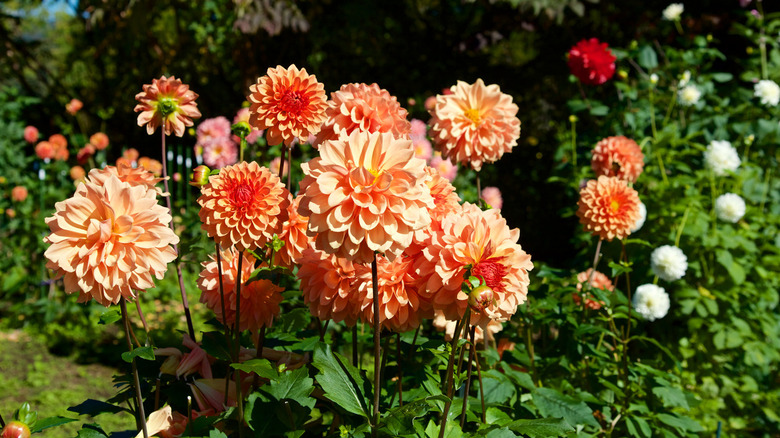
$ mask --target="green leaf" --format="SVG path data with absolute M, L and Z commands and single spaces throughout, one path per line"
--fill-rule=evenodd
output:
M 532 438 L 543 437 L 561 436 L 567 433 L 575 430 L 567 421 L 562 418 L 546 418 L 544 419 L 521 419 L 515 421 L 506 426 L 512 431 L 526 435 Z
M 485 438 L 515 438 L 518 436 L 507 428 L 501 428 L 499 429 L 494 429 L 489 432 L 485 436 Z
M 735 284 L 739 285 L 743 283 L 746 277 L 745 271 L 742 266 L 735 262 L 730 252 L 726 250 L 721 249 L 716 251 L 716 259 L 728 272 Z
M 325 392 L 325 397 L 331 400 L 347 411 L 356 414 L 363 416 L 367 419 L 371 417 L 368 409 L 369 401 L 363 391 L 367 384 L 356 368 L 349 364 L 339 355 L 331 351 L 330 345 L 319 343 L 314 349 L 313 365 L 320 371 L 315 378 Z
M 594 105 L 590 110 L 590 114 L 594 116 L 603 116 L 607 115 L 609 111 L 609 107 L 608 107 L 604 105 L 597 105 L 599 106 Z
M 643 418 L 639 417 L 627 417 L 626 422 L 627 428 L 631 436 L 642 437 L 652 437 L 652 431 L 648 423 Z
M 632 272 L 632 268 L 628 265 L 622 263 L 617 263 L 610 261 L 608 265 L 611 269 L 611 276 L 616 277 L 623 274 Z
M 399 407 L 390 410 L 385 416 L 380 426 L 384 425 L 393 436 L 397 436 L 415 433 L 414 423 L 416 419 L 424 416 L 430 411 L 436 407 L 435 401 L 447 402 L 447 397 L 442 395 L 427 397 L 423 399 L 418 399 Z
M 485 402 L 489 404 L 502 404 L 507 402 L 515 395 L 516 391 L 515 387 L 510 379 L 506 375 L 495 370 L 490 370 L 483 373 L 484 392 Z
M 242 363 L 232 363 L 231 367 L 238 370 L 250 373 L 255 373 L 261 377 L 271 380 L 278 378 L 279 374 L 275 366 L 270 363 L 268 359 L 252 359 Z
M 228 437 L 225 433 L 220 430 L 216 429 L 213 429 L 209 431 L 209 438 L 228 438 Z
M 653 394 L 663 402 L 664 407 L 682 407 L 687 410 L 689 407 L 685 395 L 681 389 L 672 387 L 659 386 L 652 389 Z
M 686 430 L 692 432 L 700 432 L 704 430 L 698 422 L 688 417 L 683 416 L 679 416 L 667 414 L 662 413 L 657 415 L 656 418 L 665 424 L 679 429 Z
M 274 327 L 283 333 L 295 333 L 305 328 L 311 322 L 311 314 L 307 308 L 298 308 L 285 313 L 279 318 L 278 322 L 274 320 Z
M 36 421 L 31 429 L 31 433 L 37 433 L 49 428 L 58 426 L 73 422 L 78 420 L 70 418 L 59 416 L 55 416 Z
M 121 319 L 121 314 L 119 310 L 115 309 L 109 309 L 101 314 L 100 318 L 98 323 L 102 325 L 112 324 L 117 321 Z
M 124 361 L 130 363 L 136 357 L 147 360 L 154 361 L 155 359 L 153 348 L 150 346 L 143 346 L 145 347 L 136 348 L 131 351 L 122 353 L 121 356 Z
M 262 390 L 279 401 L 286 399 L 294 400 L 302 406 L 312 409 L 316 401 L 310 395 L 314 389 L 314 380 L 308 376 L 308 370 L 305 366 L 295 370 L 285 372 L 279 375 L 279 379 L 272 379 L 269 385 L 262 386 Z
M 541 414 L 545 417 L 563 417 L 571 426 L 582 424 L 591 425 L 597 427 L 599 426 L 592 414 L 592 410 L 583 402 L 549 388 L 537 388 L 532 392 L 534 401 Z
M 84 424 L 81 429 L 78 433 L 76 438 L 107 438 L 107 434 L 96 424 Z
M 712 78 L 714 81 L 723 83 L 724 82 L 728 82 L 732 80 L 733 79 L 733 75 L 729 73 L 712 73 Z
M 66 410 L 82 415 L 87 415 L 93 417 L 103 413 L 118 413 L 123 411 L 127 411 L 127 409 L 116 405 L 93 399 L 87 399 L 87 400 L 78 405 L 70 407 Z
M 231 345 L 227 345 L 225 335 L 220 332 L 215 331 L 211 332 L 204 332 L 202 338 L 201 347 L 210 355 L 218 359 L 228 362 L 232 361 L 231 353 L 228 349 Z
M 655 69 L 658 65 L 658 60 L 657 55 L 653 49 L 650 45 L 643 45 L 639 51 L 638 56 L 638 61 L 639 65 L 646 69 Z

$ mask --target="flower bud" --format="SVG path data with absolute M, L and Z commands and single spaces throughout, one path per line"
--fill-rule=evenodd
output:
M 29 427 L 25 424 L 18 421 L 12 421 L 7 423 L 0 433 L 0 438 L 29 438 L 31 434 Z
M 201 187 L 207 184 L 211 170 L 207 166 L 203 165 L 198 165 L 193 171 L 190 178 L 189 184 L 197 187 Z
M 572 123 L 576 123 L 578 121 L 578 117 L 575 115 L 570 115 L 569 117 L 569 121 Z
M 657 74 L 654 73 L 650 75 L 650 83 L 654 85 L 658 83 L 659 78 Z
M 624 79 L 624 80 L 628 78 L 628 73 L 626 70 L 622 69 L 621 68 L 618 72 L 618 76 L 622 79 Z
M 246 121 L 242 121 L 235 124 L 231 126 L 232 133 L 242 139 L 244 139 L 250 134 L 251 130 L 251 126 Z
M 494 297 L 492 289 L 486 285 L 481 285 L 471 290 L 468 297 L 468 303 L 473 310 L 481 312 L 493 303 Z

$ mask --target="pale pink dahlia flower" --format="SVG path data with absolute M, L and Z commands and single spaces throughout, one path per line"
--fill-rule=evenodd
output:
M 203 145 L 213 140 L 231 136 L 231 125 L 229 120 L 221 115 L 219 117 L 211 118 L 205 120 L 199 124 L 196 131 L 197 135 L 197 145 Z
M 438 171 L 439 174 L 450 182 L 454 181 L 457 176 L 458 167 L 450 159 L 442 157 L 440 152 L 435 152 L 430 162 L 430 166 Z
M 202 154 L 204 163 L 212 169 L 217 169 L 234 164 L 238 161 L 239 156 L 238 145 L 228 136 L 210 139 L 201 144 L 203 148 Z

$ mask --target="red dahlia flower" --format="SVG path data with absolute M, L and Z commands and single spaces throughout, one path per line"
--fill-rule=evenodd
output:
M 604 83 L 610 79 L 615 73 L 615 62 L 616 58 L 608 48 L 608 44 L 599 42 L 597 38 L 590 38 L 592 39 L 579 41 L 570 51 L 568 55 L 568 65 L 572 74 L 578 78 L 581 82 L 590 85 L 599 85 Z

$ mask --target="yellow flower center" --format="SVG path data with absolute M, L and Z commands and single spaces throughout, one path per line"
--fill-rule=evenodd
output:
M 470 120 L 474 125 L 478 125 L 481 123 L 481 119 L 480 114 L 478 109 L 476 109 L 470 108 L 464 112 L 464 116 Z
M 610 205 L 611 209 L 613 212 L 617 212 L 620 206 L 619 202 L 616 200 L 612 200 Z

